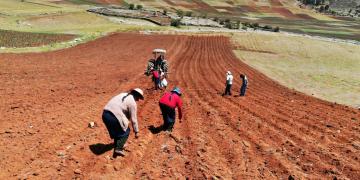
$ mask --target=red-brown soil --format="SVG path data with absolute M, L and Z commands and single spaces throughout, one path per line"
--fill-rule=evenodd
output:
M 213 36 L 181 36 L 159 35 L 115 34 L 68 49 L 45 53 L 0 54 L 0 112 L 1 116 L 0 125 L 0 179 L 17 178 L 68 179 L 78 177 L 88 179 L 112 178 L 116 179 L 148 177 L 156 179 L 181 177 L 200 178 L 216 176 L 226 179 L 284 179 L 291 176 L 297 179 L 345 178 L 360 179 L 360 112 L 356 109 L 323 101 L 286 88 L 238 60 L 232 52 L 232 47 L 227 37 Z M 152 92 L 150 79 L 142 74 L 153 48 L 167 48 L 171 70 L 169 86 L 178 85 L 183 89 L 185 116 L 182 123 L 176 122 L 173 137 L 164 133 L 152 134 L 147 127 L 152 125 L 158 127 L 162 122 L 157 102 L 162 92 Z M 133 132 L 129 139 L 127 157 L 112 159 L 111 143 L 101 117 L 103 107 L 111 97 L 134 87 L 139 87 L 145 90 L 145 100 L 138 103 L 141 138 L 135 140 Z M 246 97 L 221 97 L 226 70 L 231 70 L 235 76 L 233 94 L 238 93 L 240 81 L 238 75 L 243 72 L 249 76 L 249 89 Z M 87 127 L 89 121 L 95 121 L 98 125 L 93 129 Z M 101 154 L 100 150 L 111 150 Z

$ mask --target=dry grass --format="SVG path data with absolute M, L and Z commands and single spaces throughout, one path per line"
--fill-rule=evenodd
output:
M 241 46 L 241 50 L 235 50 L 236 55 L 242 60 L 272 78 L 289 87 L 326 100 L 354 106 L 360 106 L 360 46 L 315 40 L 303 37 L 293 36 L 286 36 L 281 34 L 265 33 L 240 33 L 233 36 L 235 43 Z

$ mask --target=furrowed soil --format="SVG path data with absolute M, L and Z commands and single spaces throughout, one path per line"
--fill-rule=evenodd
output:
M 278 84 L 269 78 L 243 63 L 234 56 L 229 38 L 221 36 L 182 36 L 126 34 L 114 34 L 97 40 L 71 48 L 47 53 L 7 54 L 0 54 L 0 112 L 1 116 L 0 125 L 0 179 L 30 178 L 53 179 L 62 178 L 66 179 L 75 178 L 93 179 L 110 178 L 116 179 L 133 178 L 166 178 L 187 177 L 191 178 L 282 179 L 292 177 L 296 179 L 343 178 L 360 179 L 360 113 L 357 109 L 323 101 L 289 89 Z M 135 139 L 132 132 L 129 138 L 126 149 L 126 157 L 112 158 L 112 142 L 101 119 L 103 107 L 111 97 L 135 87 L 141 87 L 145 92 L 145 100 L 138 103 L 140 138 Z M 172 136 L 162 132 L 149 131 L 151 126 L 158 127 L 162 124 L 158 101 L 163 92 L 153 90 L 150 78 L 142 75 L 153 48 L 167 48 L 170 70 L 169 83 L 171 87 L 177 85 L 182 88 L 185 114 L 182 124 L 177 120 Z M 246 97 L 222 97 L 227 69 L 232 71 L 235 77 L 232 94 L 237 94 L 240 88 L 239 73 L 248 74 L 249 86 Z M 91 120 L 97 124 L 94 129 L 86 127 Z

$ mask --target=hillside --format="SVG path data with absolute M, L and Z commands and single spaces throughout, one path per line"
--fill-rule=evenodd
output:
M 353 9 L 358 6 L 360 5 L 360 0 L 330 0 L 329 3 L 330 3 L 330 7 L 333 9 L 343 10 L 344 9 L 346 10 Z

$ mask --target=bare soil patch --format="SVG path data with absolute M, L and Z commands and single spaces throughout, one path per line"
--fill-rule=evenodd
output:
M 96 179 L 101 178 L 178 178 L 182 177 L 197 178 L 209 178 L 213 177 L 243 179 L 285 179 L 291 176 L 295 178 L 341 178 L 358 179 L 360 175 L 360 167 L 358 143 L 360 136 L 359 110 L 344 106 L 323 101 L 289 89 L 280 85 L 237 59 L 233 53 L 229 38 L 221 36 L 181 36 L 125 34 L 115 34 L 65 50 L 45 53 L 0 54 L 0 82 L 4 83 L 0 88 L 0 113 L 2 117 L 0 121 L 0 158 L 0 179 L 15 178 L 30 178 L 34 176 L 41 179 L 74 178 Z M 111 143 L 101 119 L 102 108 L 111 97 L 134 87 L 139 87 L 145 90 L 145 100 L 139 103 L 140 138 L 135 140 L 132 133 L 129 140 L 127 156 L 123 158 L 111 159 L 111 151 L 99 153 L 100 150 L 111 149 Z M 153 92 L 151 80 L 143 75 L 143 69 L 154 48 L 167 48 L 171 72 L 169 82 L 171 86 L 178 85 L 183 89 L 185 114 L 183 123 L 176 122 L 173 136 L 169 136 L 164 133 L 154 134 L 149 130 L 149 126 L 159 127 L 162 123 L 158 102 L 161 92 Z M 235 76 L 234 93 L 240 88 L 238 73 L 246 73 L 250 79 L 247 97 L 221 97 L 226 70 L 231 70 Z M 94 121 L 98 126 L 93 129 L 86 127 L 89 121 Z

